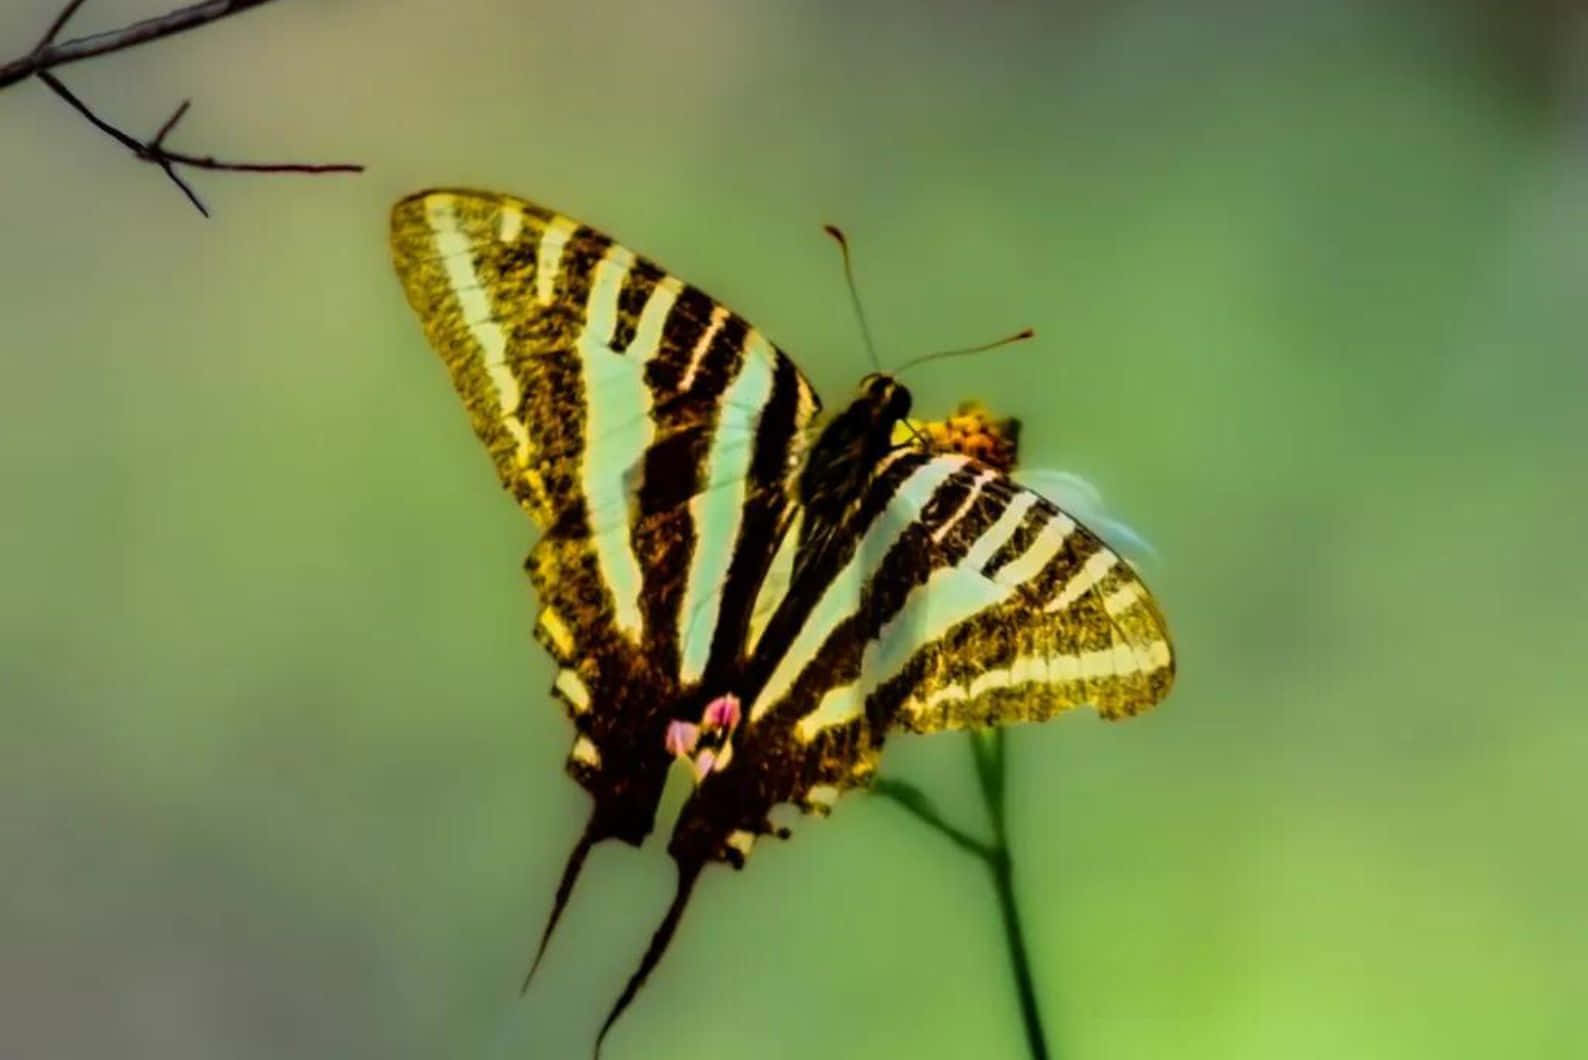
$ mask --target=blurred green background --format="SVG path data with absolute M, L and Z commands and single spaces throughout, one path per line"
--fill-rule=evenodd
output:
M 731 303 L 789 349 L 833 405 L 867 367 L 823 221 L 846 225 L 886 361 L 1035 326 L 1038 341 L 911 374 L 923 413 L 974 395 L 1024 419 L 1026 463 L 1082 470 L 1163 555 L 1151 573 L 1177 636 L 1183 678 L 1158 713 L 1114 727 L 1086 713 L 1012 735 L 1013 834 L 1039 992 L 1060 1058 L 1382 1058 L 1588 1055 L 1584 701 L 1588 208 L 1588 21 L 1570 3 L 1039 3 L 343 2 L 271 4 L 191 35 L 59 71 L 104 116 L 146 135 L 186 96 L 195 104 L 173 144 L 222 157 L 366 162 L 359 178 L 193 174 L 212 221 L 33 82 L 0 92 L 0 497 L 0 1054 L 22 1058 L 581 1057 L 671 894 L 664 844 L 598 850 L 533 991 L 516 988 L 588 800 L 559 770 L 570 738 L 530 631 L 535 605 L 519 567 L 533 531 L 501 492 L 392 277 L 383 240 L 390 201 L 435 182 L 513 190 L 597 224 Z M 991 896 L 980 868 L 886 802 L 856 795 L 735 873 L 709 873 L 668 959 L 609 1041 L 608 1057 L 1021 1057 L 1023 1044 Z M 897 739 L 885 771 L 928 788 L 963 823 L 980 823 L 963 739 Z M 0 13 L 6 57 L 32 47 L 58 0 L 11 0 Z M 95 0 L 73 24 L 80 34 L 161 10 L 159 0 Z

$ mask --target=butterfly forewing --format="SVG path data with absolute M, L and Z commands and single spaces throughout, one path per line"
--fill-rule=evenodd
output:
M 547 533 L 530 566 L 547 613 L 542 637 L 565 666 L 621 645 L 670 677 L 698 678 L 704 658 L 681 659 L 679 614 L 718 592 L 744 544 L 759 552 L 767 529 L 784 521 L 804 428 L 819 407 L 813 391 L 787 358 L 741 318 L 644 258 L 573 220 L 507 195 L 440 189 L 406 198 L 393 210 L 391 242 L 398 273 L 433 346 L 439 351 L 503 482 Z
M 613 835 L 636 843 L 649 831 L 669 762 L 663 735 L 679 704 L 712 666 L 728 666 L 740 651 L 753 592 L 793 508 L 793 478 L 818 398 L 790 360 L 740 317 L 651 262 L 576 221 L 511 196 L 446 188 L 404 198 L 392 210 L 390 242 L 397 273 L 432 345 L 440 355 L 503 484 L 545 532 L 525 564 L 543 607 L 534 631 L 560 667 L 553 686 L 579 730 L 567 768 L 595 797 L 594 813 L 559 894 L 558 909 L 588 844 Z

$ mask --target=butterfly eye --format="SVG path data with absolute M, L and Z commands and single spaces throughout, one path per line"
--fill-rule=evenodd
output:
M 912 404 L 912 398 L 908 389 L 901 385 L 889 381 L 890 390 L 887 395 L 887 409 L 891 418 L 902 419 L 908 415 Z

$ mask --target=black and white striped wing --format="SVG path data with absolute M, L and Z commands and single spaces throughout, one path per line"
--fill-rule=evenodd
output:
M 1107 719 L 1135 715 L 1165 698 L 1174 677 L 1173 651 L 1162 615 L 1134 568 L 1065 511 L 1000 472 L 961 456 L 938 456 L 917 468 L 898 495 L 908 508 L 927 491 L 909 488 L 917 481 L 940 482 L 901 533 L 884 528 L 870 567 L 856 576 L 863 584 L 855 610 L 835 625 L 803 672 L 827 674 L 826 682 L 808 682 L 804 697 L 789 697 L 781 708 L 799 715 L 795 734 L 807 737 L 858 718 L 920 732 L 1046 720 L 1067 709 L 1089 704 Z
M 665 953 L 703 866 L 715 860 L 742 866 L 758 836 L 776 832 L 771 811 L 782 803 L 824 813 L 844 790 L 870 783 L 887 733 L 895 726 L 919 732 L 1040 720 L 1087 703 L 1107 717 L 1124 717 L 1152 707 L 1167 694 L 1173 679 L 1174 657 L 1162 617 L 1130 565 L 1057 506 L 975 458 L 900 447 L 887 454 L 838 524 L 813 534 L 802 526 L 786 535 L 754 611 L 748 668 L 740 677 L 750 702 L 728 766 L 703 778 L 682 810 L 668 848 L 680 871 L 675 899 L 602 1029 L 605 1035 Z
M 771 714 L 796 718 L 796 731 L 808 735 L 862 716 L 921 732 L 1045 719 L 1068 708 L 1090 703 L 1106 717 L 1128 716 L 1154 705 L 1167 694 L 1173 675 L 1172 650 L 1161 615 L 1133 568 L 1100 539 L 1050 502 L 992 468 L 966 457 L 897 450 L 873 480 L 871 490 L 889 494 L 886 505 L 860 530 L 855 547 L 812 607 L 751 709 L 751 719 Z M 784 607 L 798 607 L 796 586 Z
M 920 732 L 1045 720 L 1074 706 L 1089 705 L 1113 719 L 1144 711 L 1165 698 L 1174 678 L 1174 658 L 1164 619 L 1130 564 L 1058 507 L 989 466 L 967 457 L 899 448 L 884 460 L 832 543 L 803 565 L 796 551 L 786 589 L 768 579 L 768 591 L 781 593 L 754 644 L 755 693 L 729 775 L 743 768 L 746 788 L 812 809 L 828 805 L 843 789 L 869 781 L 887 731 L 895 727 Z M 734 827 L 761 832 L 767 805 L 745 806 Z M 694 795 L 701 801 L 741 800 L 745 793 L 715 795 L 713 776 Z
M 589 839 L 614 835 L 636 843 L 649 830 L 669 760 L 663 745 L 668 714 L 686 690 L 736 654 L 753 592 L 793 508 L 792 482 L 818 399 L 791 361 L 740 316 L 593 229 L 515 197 L 465 190 L 433 190 L 405 198 L 392 209 L 390 239 L 396 269 L 431 344 L 439 352 L 504 485 L 545 531 L 526 564 L 543 607 L 535 632 L 561 668 L 554 684 L 579 729 L 568 768 L 597 798 Z

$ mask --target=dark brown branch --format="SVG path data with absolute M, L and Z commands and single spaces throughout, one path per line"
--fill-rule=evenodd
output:
M 194 190 L 175 170 L 175 166 L 180 165 L 203 169 L 238 172 L 299 173 L 362 172 L 362 165 L 346 163 L 313 164 L 303 163 L 266 163 L 221 161 L 211 156 L 198 156 L 166 150 L 162 142 L 189 109 L 188 100 L 182 103 L 151 140 L 143 143 L 101 118 L 52 74 L 41 71 L 37 76 L 56 94 L 74 108 L 89 122 L 124 146 L 138 159 L 159 166 L 205 217 L 210 213 Z
M 176 165 L 219 171 L 268 173 L 305 173 L 362 172 L 364 166 L 350 163 L 232 162 L 165 149 L 164 141 L 189 110 L 190 101 L 183 101 L 149 141 L 140 141 L 99 116 L 48 70 L 54 66 L 130 47 L 199 26 L 269 0 L 209 0 L 112 31 L 55 45 L 54 40 L 85 0 L 68 0 L 30 55 L 0 66 L 0 88 L 34 75 L 89 122 L 131 152 L 139 160 L 157 165 L 203 215 L 210 215 L 192 187 L 175 170 Z
M 151 142 L 152 146 L 158 147 L 163 144 L 164 139 L 175 127 L 185 115 L 190 106 L 190 100 L 184 100 L 160 128 Z
M 86 0 L 70 0 L 67 4 L 57 15 L 43 37 L 35 48 L 32 54 L 37 55 L 52 44 L 66 24 Z
M 117 29 L 74 39 L 59 44 L 53 43 L 67 22 L 82 4 L 84 0 L 70 0 L 58 15 L 41 41 L 30 53 L 0 65 L 0 89 L 54 67 L 131 47 L 202 26 L 270 0 L 206 0 Z
M 170 161 L 163 156 L 163 150 L 158 145 L 158 138 L 149 145 L 145 145 L 99 117 L 52 74 L 42 71 L 37 75 L 49 88 L 86 118 L 91 124 L 116 140 L 142 160 L 156 163 L 204 216 L 209 217 L 208 210 L 192 188 L 175 171 Z M 168 121 L 167 126 L 172 125 L 175 121 Z

